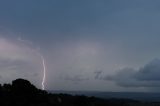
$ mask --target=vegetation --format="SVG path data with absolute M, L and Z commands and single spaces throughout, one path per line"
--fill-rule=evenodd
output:
M 24 79 L 18 79 L 13 81 L 12 80 L 12 84 L 6 84 L 0 85 L 0 105 L 3 106 L 156 106 L 160 106 L 160 103 L 143 103 L 138 101 L 126 99 L 104 99 L 93 97 L 89 97 L 81 95 L 74 96 L 66 94 L 52 94 L 47 92 L 43 90 L 38 89 L 28 81 Z

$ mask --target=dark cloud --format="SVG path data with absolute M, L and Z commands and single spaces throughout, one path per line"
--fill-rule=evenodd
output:
M 152 61 L 146 65 L 142 68 L 139 69 L 138 73 L 135 74 L 135 76 L 138 80 L 145 81 L 160 81 L 160 76 L 159 78 L 160 70 L 160 60 L 158 59 L 156 59 Z
M 118 71 L 115 75 L 102 77 L 100 78 L 104 80 L 109 80 L 113 81 L 120 86 L 125 87 L 160 87 L 160 76 L 159 78 L 160 72 L 160 59 L 154 59 L 154 60 L 150 62 L 143 67 L 138 70 L 135 70 L 131 68 L 126 68 Z
M 101 75 L 103 71 L 102 70 L 98 70 L 94 72 L 95 76 L 94 78 L 97 79 L 101 79 Z

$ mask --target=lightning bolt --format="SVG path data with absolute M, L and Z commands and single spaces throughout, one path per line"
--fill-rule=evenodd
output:
M 45 86 L 46 74 L 46 66 L 44 57 L 38 50 L 31 48 L 29 48 L 33 50 L 31 51 L 34 51 L 37 55 L 41 57 L 43 68 L 43 76 L 41 84 L 42 86 L 42 90 L 45 90 Z M 33 43 L 27 40 L 24 40 L 19 37 L 17 40 L 29 45 L 33 45 Z M 38 49 L 39 49 L 39 48 L 38 47 Z
M 46 75 L 46 69 L 45 60 L 43 56 L 41 54 L 41 57 L 43 65 L 43 73 L 42 86 L 42 90 L 45 90 L 45 84 L 44 86 Z

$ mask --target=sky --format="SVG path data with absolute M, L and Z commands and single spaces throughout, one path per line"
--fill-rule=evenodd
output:
M 40 54 L 45 58 L 46 70 L 45 90 L 62 90 L 94 91 L 139 92 L 159 92 L 160 84 L 160 51 L 159 47 L 160 43 L 160 0 L 0 0 L 0 83 L 8 83 L 18 78 L 24 78 L 29 80 L 39 88 L 41 88 L 41 84 L 43 75 L 43 66 Z

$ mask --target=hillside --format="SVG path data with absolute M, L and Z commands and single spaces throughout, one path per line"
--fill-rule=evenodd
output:
M 67 94 L 55 94 L 49 93 L 43 90 L 38 89 L 32 84 L 28 81 L 24 79 L 17 79 L 13 81 L 12 80 L 12 84 L 6 84 L 0 85 L 0 100 L 1 98 L 0 105 L 3 106 L 145 106 L 152 106 L 157 105 L 155 106 L 160 106 L 160 103 L 145 103 L 138 101 L 127 99 L 104 99 L 93 97 L 89 97 L 81 95 L 77 95 L 75 96 Z

